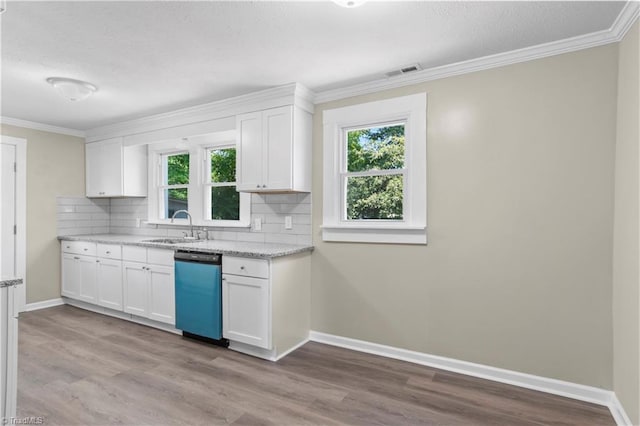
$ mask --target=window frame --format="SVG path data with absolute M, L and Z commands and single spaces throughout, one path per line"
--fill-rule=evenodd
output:
M 207 220 L 206 204 L 204 198 L 207 193 L 205 183 L 207 179 L 206 170 L 207 152 L 224 147 L 238 149 L 235 139 L 235 131 L 224 131 L 209 134 L 171 140 L 167 140 L 149 145 L 148 214 L 147 223 L 171 226 L 189 226 L 189 218 L 176 218 L 172 223 L 170 218 L 162 218 L 162 203 L 160 195 L 167 185 L 162 185 L 162 157 L 179 153 L 188 153 L 190 159 L 188 193 L 188 209 L 194 226 L 221 227 L 230 228 L 239 227 L 250 228 L 251 204 L 251 194 L 240 191 L 240 220 Z
M 404 121 L 392 121 L 394 122 L 374 123 L 365 127 L 359 126 L 341 129 L 341 136 L 340 147 L 342 156 L 340 174 L 341 183 L 340 188 L 342 192 L 340 201 L 341 203 L 341 221 L 348 223 L 379 223 L 394 224 L 403 223 L 404 219 L 407 215 L 407 204 L 405 201 L 407 198 L 407 190 L 406 186 L 407 178 L 407 155 L 406 142 L 404 149 L 404 167 L 397 169 L 372 169 L 367 171 L 353 172 L 348 172 L 348 132 L 356 130 L 361 130 L 373 128 L 390 127 L 396 125 L 403 125 L 405 132 L 405 142 L 406 138 L 407 123 Z M 403 219 L 348 219 L 348 206 L 347 202 L 348 188 L 347 182 L 349 177 L 366 177 L 385 176 L 402 175 L 403 181 Z
M 223 141 L 218 143 L 202 145 L 200 149 L 202 154 L 202 179 L 201 183 L 202 187 L 202 223 L 206 226 L 232 227 L 243 226 L 250 227 L 250 201 L 251 195 L 244 192 L 239 192 L 240 196 L 239 205 L 239 220 L 214 220 L 209 218 L 211 212 L 210 199 L 211 195 L 210 188 L 217 186 L 233 186 L 237 189 L 237 167 L 236 170 L 236 181 L 232 183 L 234 185 L 228 185 L 231 182 L 225 182 L 226 185 L 219 185 L 211 181 L 211 151 L 232 148 L 236 150 L 236 155 L 238 155 L 238 148 L 235 141 Z
M 427 244 L 426 151 L 426 93 L 412 95 L 377 101 L 323 111 L 323 216 L 322 233 L 323 241 L 416 244 Z M 382 219 L 346 220 L 346 180 L 342 174 L 346 172 L 347 140 L 347 130 L 376 127 L 388 123 L 403 123 L 405 127 L 405 158 L 403 188 L 403 220 Z
M 157 213 L 160 220 L 169 220 L 172 218 L 163 218 L 164 212 L 166 208 L 165 203 L 164 191 L 168 189 L 187 189 L 187 210 L 189 205 L 189 199 L 191 179 L 191 156 L 188 150 L 182 151 L 173 151 L 160 154 L 159 159 L 159 163 L 158 165 L 160 169 L 158 175 L 159 180 L 156 189 L 158 199 L 157 208 Z M 189 183 L 185 184 L 176 184 L 174 185 L 164 184 L 164 179 L 166 175 L 168 182 L 168 162 L 163 161 L 166 157 L 179 155 L 183 155 L 185 154 L 189 156 Z M 180 218 L 176 218 L 177 221 Z

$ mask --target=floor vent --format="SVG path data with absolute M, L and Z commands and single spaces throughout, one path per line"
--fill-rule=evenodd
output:
M 387 77 L 393 77 L 410 73 L 418 71 L 422 69 L 422 67 L 418 64 L 412 64 L 414 65 L 405 66 L 400 69 L 388 72 L 384 75 Z

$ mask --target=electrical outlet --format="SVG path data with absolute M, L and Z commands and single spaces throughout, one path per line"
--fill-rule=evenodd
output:
M 292 216 L 286 216 L 285 219 L 285 229 L 290 230 L 293 228 L 292 223 Z
M 254 219 L 254 231 L 261 231 L 262 227 L 262 222 L 260 217 Z
M 75 212 L 75 207 L 73 206 L 65 206 L 63 210 L 64 213 L 71 213 Z
M 141 226 L 141 218 L 136 218 L 136 228 L 140 228 Z

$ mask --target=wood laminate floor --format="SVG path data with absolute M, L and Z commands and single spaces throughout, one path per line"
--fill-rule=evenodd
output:
M 68 306 L 61 306 L 22 314 L 19 323 L 19 362 L 18 417 L 43 417 L 45 425 L 210 425 L 223 424 L 246 425 L 324 425 L 344 424 L 373 425 L 615 425 L 607 408 L 547 394 L 398 361 L 310 342 L 277 363 L 273 363 L 183 338 L 176 335 Z

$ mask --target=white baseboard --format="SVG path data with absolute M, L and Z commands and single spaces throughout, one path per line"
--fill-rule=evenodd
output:
M 462 374 L 561 396 L 609 407 L 617 425 L 632 425 L 619 401 L 612 391 L 584 385 L 484 365 L 383 345 L 319 332 L 310 331 L 310 340 L 316 342 L 400 360 Z
M 24 306 L 22 312 L 28 312 L 47 308 L 51 307 L 58 306 L 65 304 L 64 300 L 61 298 L 55 298 L 57 299 L 52 299 L 39 302 L 29 303 Z
M 612 399 L 609 405 L 609 408 L 613 417 L 615 421 L 618 426 L 632 426 L 633 424 L 614 392 Z
M 276 357 L 275 361 L 277 361 L 283 358 L 289 354 L 293 352 L 304 345 L 308 342 L 310 342 L 308 338 L 304 340 L 295 345 L 289 349 L 280 354 Z
M 78 308 L 105 315 L 128 321 L 169 332 L 175 334 L 182 334 L 182 331 L 177 329 L 171 325 L 156 321 L 123 312 L 81 301 L 65 297 L 63 298 L 64 303 Z
M 276 361 L 276 355 L 275 350 L 269 350 L 250 345 L 241 342 L 229 341 L 229 349 L 248 355 L 263 359 L 270 361 Z

